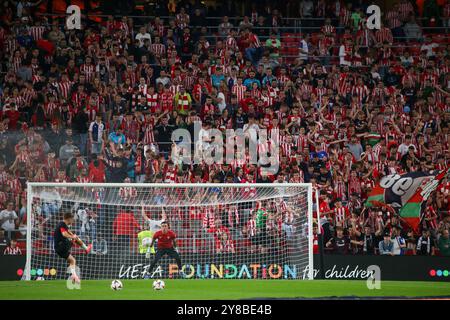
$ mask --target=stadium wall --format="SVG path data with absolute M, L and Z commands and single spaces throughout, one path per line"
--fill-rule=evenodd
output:
M 385 256 L 353 256 L 325 255 L 324 263 L 326 279 L 357 280 L 365 280 L 369 275 L 367 268 L 372 265 L 379 265 L 381 272 L 381 280 L 415 281 L 443 281 L 450 282 L 450 257 L 404 256 L 391 257 Z M 297 270 L 292 265 L 265 260 L 239 261 L 231 259 L 219 259 L 215 256 L 208 257 L 203 255 L 199 260 L 195 259 L 192 263 L 186 262 L 186 273 L 193 278 L 220 278 L 245 279 L 250 278 L 281 279 L 306 278 L 308 270 Z M 98 279 L 107 274 L 115 275 L 114 278 L 127 279 L 140 279 L 145 278 L 145 271 L 149 262 L 142 257 L 130 256 L 119 261 L 112 263 L 110 257 L 104 256 L 89 257 L 90 261 L 90 268 L 87 267 L 85 257 L 81 256 L 78 259 L 82 274 L 85 279 Z M 0 256 L 0 280 L 21 280 L 25 263 L 25 256 Z M 67 275 L 65 261 L 48 256 L 47 265 L 37 266 L 32 271 L 32 280 L 39 276 L 49 279 L 65 279 Z M 155 270 L 157 277 L 166 278 L 176 274 L 176 266 L 171 261 L 164 259 L 159 267 Z M 315 274 L 318 275 L 318 256 L 315 262 Z M 92 266 L 97 266 L 94 271 Z

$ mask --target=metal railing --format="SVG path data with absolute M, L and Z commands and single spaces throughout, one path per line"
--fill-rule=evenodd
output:
M 302 33 L 314 33 L 314 31 L 320 30 L 322 26 L 306 26 L 301 22 L 310 21 L 324 21 L 326 18 L 282 18 L 282 20 L 289 22 L 290 26 L 280 26 L 275 28 L 268 26 L 262 27 L 254 25 L 253 30 L 272 30 L 277 29 L 281 34 L 281 46 L 278 54 L 280 57 L 288 59 L 297 58 L 298 54 L 290 54 L 282 50 L 297 47 L 297 41 L 302 38 Z M 413 39 L 409 37 L 400 37 L 396 36 L 393 40 L 397 42 L 389 47 L 394 48 L 399 48 L 406 49 L 419 47 L 413 44 L 411 42 L 421 41 L 424 39 Z M 220 25 L 209 25 L 205 26 L 210 34 L 206 35 L 204 39 L 211 40 L 223 40 L 225 37 L 218 34 Z M 319 60 L 324 58 L 336 60 L 340 57 L 336 55 L 328 55 L 324 56 L 318 55 L 311 55 L 311 58 Z M 421 27 L 425 36 L 427 31 L 440 30 L 448 30 L 444 27 Z M 147 19 L 154 19 L 156 16 L 136 15 L 129 15 L 128 18 Z M 105 18 L 112 15 L 98 14 L 93 14 L 89 13 L 82 16 L 85 17 L 100 17 Z M 220 23 L 224 17 L 205 17 L 205 20 L 213 21 L 216 20 Z M 283 42 L 283 34 L 290 34 L 289 38 L 295 40 L 292 42 Z M 341 26 L 335 27 L 338 34 L 341 34 L 345 27 Z M 260 35 L 260 39 L 263 43 L 271 36 Z M 229 17 L 229 20 L 236 21 L 240 21 L 243 17 Z M 55 16 L 55 14 L 45 13 L 38 13 L 39 16 Z M 161 16 L 162 19 L 174 19 L 174 16 Z M 148 23 L 142 24 L 134 24 L 133 27 L 146 26 Z M 334 50 L 341 45 L 337 44 L 330 47 Z M 448 41 L 450 34 L 446 34 L 445 37 Z M 211 49 L 215 48 L 215 44 L 210 44 Z M 123 17 L 123 15 L 113 15 L 113 17 Z M 412 57 L 420 57 L 416 54 L 412 54 Z M 234 29 L 239 29 L 239 26 L 233 26 Z M 56 16 L 63 16 L 68 14 L 59 14 Z M 338 18 L 335 18 L 331 21 L 338 21 Z M 60 27 L 66 26 L 63 24 L 59 24 Z M 46 24 L 49 28 L 52 24 Z M 199 27 L 190 27 L 194 29 Z M 311 47 L 314 48 L 314 42 Z M 444 46 L 440 44 L 438 46 Z

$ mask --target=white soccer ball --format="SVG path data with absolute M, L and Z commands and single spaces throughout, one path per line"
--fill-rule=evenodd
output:
M 115 291 L 120 290 L 122 290 L 123 286 L 122 282 L 119 280 L 113 280 L 111 284 L 111 289 Z
M 40 277 L 40 276 L 36 278 L 36 281 L 43 281 L 46 279 L 44 277 Z
M 160 280 L 155 280 L 153 283 L 153 289 L 156 290 L 163 290 L 165 288 L 165 284 L 164 281 Z
M 145 247 L 149 246 L 152 240 L 152 238 L 146 237 L 147 238 L 143 238 L 142 241 L 142 245 Z

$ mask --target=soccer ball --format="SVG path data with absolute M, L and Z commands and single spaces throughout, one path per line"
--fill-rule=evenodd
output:
M 123 288 L 123 285 L 121 281 L 119 280 L 113 280 L 111 284 L 111 289 L 115 291 L 120 290 Z
M 44 277 L 40 277 L 40 276 L 36 278 L 36 281 L 43 281 L 46 279 Z
M 155 280 L 153 283 L 153 289 L 156 290 L 163 290 L 165 288 L 165 284 L 164 281 L 160 280 Z

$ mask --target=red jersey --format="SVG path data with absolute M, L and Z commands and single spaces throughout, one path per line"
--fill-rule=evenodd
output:
M 171 230 L 165 233 L 162 232 L 162 230 L 158 230 L 153 236 L 153 240 L 158 240 L 157 245 L 158 249 L 168 249 L 173 248 L 173 241 L 176 237 L 176 234 Z

